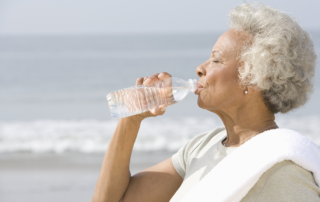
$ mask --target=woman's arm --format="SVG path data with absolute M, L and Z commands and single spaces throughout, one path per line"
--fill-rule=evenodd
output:
M 98 180 L 96 186 L 92 202 L 111 202 L 128 201 L 132 202 L 137 201 L 141 202 L 145 201 L 150 202 L 165 201 L 169 201 L 170 199 L 182 183 L 182 179 L 175 169 L 170 158 L 131 177 L 129 167 L 132 150 L 142 120 L 137 117 L 126 117 L 128 118 L 121 119 L 118 124 L 105 155 Z
M 183 180 L 177 172 L 174 167 L 172 163 L 171 158 L 166 160 L 137 174 L 132 177 L 129 185 L 125 193 L 121 202 L 168 202 L 179 188 Z
M 128 201 L 132 202 L 137 201 L 142 202 L 144 201 L 151 202 L 169 201 L 170 199 L 182 183 L 182 179 L 173 166 L 171 158 L 168 159 L 131 177 L 129 169 L 130 160 L 132 151 L 142 120 L 147 117 L 160 115 L 164 114 L 165 106 L 160 106 L 152 110 L 139 115 L 124 118 L 119 121 L 115 131 L 107 149 L 102 165 L 100 174 L 96 186 L 92 202 L 111 202 Z M 149 77 L 151 84 L 159 80 L 159 74 L 154 75 Z M 172 76 L 167 73 L 162 73 L 162 80 Z M 140 78 L 136 81 L 136 85 L 141 85 L 144 79 Z

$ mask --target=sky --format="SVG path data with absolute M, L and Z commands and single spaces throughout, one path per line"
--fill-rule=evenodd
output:
M 227 29 L 227 24 L 228 20 L 227 15 L 229 10 L 234 7 L 243 3 L 243 0 L 170 0 L 89 0 L 0 0 L 0 35 L 49 35 L 78 34 L 96 34 L 127 33 L 192 32 L 202 32 L 223 31 Z M 320 0 L 295 0 L 262 0 L 262 2 L 288 13 L 297 18 L 303 28 L 310 30 L 320 30 L 320 11 Z M 247 0 L 248 4 L 254 1 Z

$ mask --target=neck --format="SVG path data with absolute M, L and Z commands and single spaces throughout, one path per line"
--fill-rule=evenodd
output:
M 215 112 L 221 119 L 225 126 L 227 133 L 227 139 L 223 142 L 225 146 L 232 147 L 237 147 L 241 145 L 250 139 L 254 136 L 266 130 L 275 129 L 273 128 L 278 128 L 275 121 L 275 117 L 268 109 L 260 107 L 256 109 L 251 105 L 249 109 L 243 108 L 236 110 L 223 111 Z

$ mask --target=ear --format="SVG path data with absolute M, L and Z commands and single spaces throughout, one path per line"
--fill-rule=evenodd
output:
M 251 84 L 247 86 L 248 91 L 251 92 L 259 92 L 260 90 L 256 87 L 258 86 L 254 85 Z

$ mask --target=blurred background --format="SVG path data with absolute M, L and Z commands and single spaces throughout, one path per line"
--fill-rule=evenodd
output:
M 86 0 L 0 0 L 0 202 L 29 201 L 35 202 L 40 201 L 90 201 L 92 196 L 104 154 L 117 122 L 111 118 L 105 97 L 109 92 L 134 85 L 136 79 L 165 71 L 176 77 L 185 79 L 196 78 L 195 68 L 209 58 L 212 47 L 219 36 L 228 29 L 228 10 L 244 2 L 240 0 L 219 1 L 205 0 L 166 0 L 156 1 L 138 0 L 134 1 L 124 0 L 118 1 Z M 132 173 L 155 164 L 169 157 L 195 135 L 222 125 L 221 121 L 213 114 L 198 108 L 196 96 L 191 94 L 179 104 L 169 107 L 165 116 L 144 120 L 135 146 L 131 164 Z M 319 64 L 317 64 L 314 92 L 305 106 L 285 115 L 277 114 L 278 126 L 297 130 L 320 145 L 320 135 L 317 128 L 320 124 L 320 80 Z M 314 42 L 317 56 L 320 52 L 320 14 L 318 10 L 320 1 L 316 0 L 295 1 L 283 0 L 264 0 L 263 2 L 290 14 L 296 18 L 303 28 L 309 32 Z

